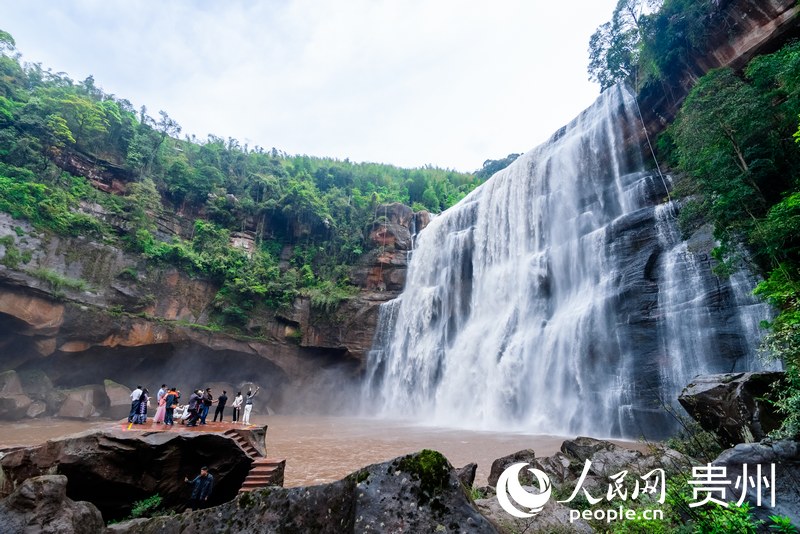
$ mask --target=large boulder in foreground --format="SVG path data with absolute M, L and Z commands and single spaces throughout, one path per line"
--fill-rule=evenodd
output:
M 184 534 L 216 532 L 237 532 L 260 533 L 291 532 L 351 533 L 356 532 L 458 532 L 493 533 L 498 531 L 475 508 L 449 462 L 438 452 L 426 450 L 364 468 L 337 482 L 318 486 L 294 488 L 272 488 L 239 495 L 235 500 L 212 509 L 198 511 L 177 516 L 132 521 L 112 526 L 111 532 L 125 533 Z
M 751 372 L 749 373 L 733 373 L 698 376 L 684 389 L 678 399 L 680 403 L 694 419 L 698 421 L 702 428 L 718 435 L 725 445 L 731 446 L 741 443 L 750 443 L 759 441 L 767 437 L 768 433 L 780 427 L 782 419 L 770 402 L 773 384 L 783 379 L 784 372 Z
M 607 441 L 586 437 L 563 441 L 560 451 L 551 456 L 538 458 L 530 448 L 494 460 L 489 478 L 489 487 L 480 488 L 484 496 L 474 502 L 479 510 L 503 532 L 549 533 L 558 532 L 593 532 L 592 526 L 580 519 L 570 518 L 570 509 L 575 508 L 575 504 L 556 502 L 566 499 L 574 490 L 587 460 L 591 462 L 590 468 L 581 486 L 596 498 L 604 496 L 607 492 L 610 476 L 626 470 L 630 478 L 636 478 L 658 468 L 663 468 L 667 476 L 681 472 L 691 471 L 692 460 L 678 452 L 663 446 L 652 446 L 648 453 L 626 448 Z M 508 467 L 517 463 L 527 463 L 546 474 L 554 490 L 541 512 L 529 518 L 517 518 L 502 509 L 498 501 L 495 488 L 501 473 Z M 529 493 L 540 493 L 542 489 L 526 467 L 519 472 L 520 485 Z
M 761 507 L 757 506 L 756 488 L 749 487 L 746 500 L 752 504 L 753 515 L 767 524 L 771 524 L 768 518 L 772 515 L 788 516 L 794 525 L 800 525 L 800 462 L 800 442 L 793 440 L 770 441 L 766 439 L 760 443 L 744 443 L 722 452 L 719 457 L 711 463 L 715 466 L 722 466 L 726 468 L 727 480 L 736 481 L 738 477 L 743 477 L 743 466 L 747 465 L 747 478 L 751 477 L 755 480 L 759 465 L 761 470 L 761 477 L 767 477 L 772 485 L 771 466 L 775 464 L 775 507 L 770 507 L 770 489 L 762 487 Z
M 75 502 L 66 496 L 67 477 L 58 475 L 50 475 L 31 478 L 23 482 L 15 491 L 0 502 L 0 531 L 12 533 L 48 533 L 59 534 L 72 532 L 86 534 L 101 533 L 105 531 L 105 525 L 99 510 L 89 502 Z
M 119 519 L 128 515 L 134 502 L 159 494 L 167 508 L 180 507 L 189 499 L 190 489 L 183 478 L 196 476 L 203 465 L 208 465 L 216 481 L 210 504 L 217 504 L 230 500 L 236 495 L 249 471 L 252 461 L 234 441 L 220 434 L 173 429 L 160 431 L 127 430 L 127 425 L 117 424 L 101 431 L 90 431 L 47 442 L 39 446 L 9 450 L 0 456 L 0 495 L 8 495 L 20 487 L 26 479 L 47 474 L 65 475 L 68 479 L 66 490 L 68 496 L 75 501 L 89 501 L 100 509 L 105 519 Z

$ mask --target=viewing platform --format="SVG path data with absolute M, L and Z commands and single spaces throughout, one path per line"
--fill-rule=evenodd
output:
M 156 424 L 151 419 L 143 424 L 132 424 L 124 420 L 113 424 L 114 428 L 126 432 L 136 432 L 149 433 L 153 432 L 218 434 L 234 442 L 252 462 L 248 473 L 238 492 L 246 492 L 270 486 L 283 486 L 286 460 L 282 458 L 271 458 L 267 456 L 266 435 L 268 426 L 248 425 L 230 422 L 209 422 L 192 426 L 177 423 L 169 427 L 162 423 Z

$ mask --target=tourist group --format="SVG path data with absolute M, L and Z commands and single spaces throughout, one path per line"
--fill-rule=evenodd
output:
M 155 402 L 157 406 L 153 419 L 153 423 L 173 426 L 175 421 L 190 427 L 207 424 L 206 419 L 211 407 L 216 404 L 214 415 L 212 422 L 224 421 L 224 413 L 228 400 L 227 392 L 223 390 L 221 395 L 215 399 L 210 388 L 194 390 L 186 404 L 180 404 L 181 392 L 175 387 L 169 388 L 163 383 L 156 395 Z M 128 422 L 132 424 L 143 424 L 147 422 L 147 416 L 151 399 L 148 389 L 138 385 L 130 394 L 131 406 Z M 250 424 L 250 416 L 253 406 L 253 399 L 258 393 L 260 388 L 256 387 L 255 391 L 249 390 L 244 397 L 239 391 L 232 401 L 232 423 L 240 422 L 244 424 Z

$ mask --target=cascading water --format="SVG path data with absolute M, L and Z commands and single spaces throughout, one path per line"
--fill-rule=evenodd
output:
M 675 426 L 664 409 L 695 374 L 749 369 L 757 365 L 753 356 L 759 320 L 768 317 L 768 307 L 758 304 L 743 288 L 753 280 L 717 278 L 711 271 L 711 262 L 699 245 L 696 252 L 677 233 L 672 204 L 658 204 L 666 195 L 663 179 L 644 170 L 639 135 L 641 128 L 633 97 L 623 86 L 605 91 L 598 101 L 543 145 L 527 153 L 433 221 L 420 233 L 408 270 L 406 288 L 399 298 L 383 306 L 367 369 L 365 393 L 379 414 L 421 418 L 438 424 L 477 428 L 525 429 L 531 432 L 660 438 Z

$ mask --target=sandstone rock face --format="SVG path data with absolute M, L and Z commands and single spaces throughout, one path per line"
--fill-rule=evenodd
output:
M 769 401 L 772 393 L 772 385 L 781 380 L 785 374 L 781 372 L 752 372 L 699 376 L 683 390 L 679 398 L 681 404 L 693 418 L 697 420 L 704 429 L 716 433 L 728 447 L 740 443 L 748 443 L 764 439 L 769 432 L 780 427 L 782 417 L 776 411 Z
M 129 389 L 139 382 L 154 388 L 165 380 L 187 389 L 219 382 L 238 384 L 249 380 L 262 384 L 269 393 L 259 408 L 282 411 L 330 406 L 334 411 L 343 405 L 321 397 L 353 389 L 346 384 L 355 379 L 371 345 L 379 305 L 396 294 L 370 291 L 344 302 L 334 314 L 315 311 L 305 297 L 297 300 L 298 311 L 288 319 L 267 313 L 252 316 L 247 329 L 259 339 L 247 338 L 187 326 L 207 324 L 217 287 L 208 281 L 192 278 L 172 268 L 148 270 L 141 259 L 109 246 L 82 238 L 44 237 L 26 223 L 0 213 L 0 234 L 15 236 L 15 246 L 32 259 L 14 270 L 0 264 L 0 345 L 5 349 L 0 357 L 0 370 L 23 369 L 48 381 L 24 386 L 25 391 L 0 401 L 0 418 L 11 418 L 42 413 L 39 401 L 46 403 L 46 414 L 58 414 L 67 395 L 60 391 L 111 380 Z M 100 404 L 71 394 L 61 415 L 84 418 L 91 412 L 117 418 L 125 415 L 124 403 L 113 400 L 114 408 L 103 414 Z M 68 279 L 85 282 L 84 289 L 63 286 L 56 291 L 49 282 L 32 274 L 38 269 Z M 409 224 L 410 213 L 400 205 L 387 210 L 391 219 Z M 179 372 L 187 354 L 199 354 L 191 373 Z M 296 404 L 306 390 L 317 407 Z M 387 272 L 387 278 L 398 290 L 403 282 Z
M 163 533 L 167 534 L 233 531 L 254 533 L 307 532 L 349 533 L 356 532 L 497 532 L 494 526 L 477 511 L 466 494 L 452 467 L 441 455 L 432 451 L 422 452 L 364 468 L 340 481 L 324 485 L 301 488 L 271 488 L 237 496 L 235 500 L 212 509 L 183 514 L 178 517 L 123 523 L 114 527 L 113 532 L 148 533 Z
M 109 404 L 108 398 L 103 387 L 96 385 L 89 385 L 65 391 L 65 397 L 61 405 L 57 415 L 60 417 L 79 419 L 86 419 L 99 416 L 108 408 Z
M 132 390 L 123 385 L 107 379 L 104 382 L 104 392 L 108 400 L 108 406 L 103 416 L 113 419 L 120 419 L 125 418 L 130 414 L 131 406 L 131 400 L 130 395 Z M 157 407 L 155 401 L 152 404 L 154 411 Z
M 58 475 L 49 475 L 30 478 L 23 482 L 15 491 L 0 502 L 0 531 L 11 533 L 50 533 L 54 534 L 69 533 L 91 534 L 105 532 L 105 526 L 99 510 L 89 502 L 75 502 L 66 496 L 67 477 Z
M 32 402 L 30 398 L 24 394 L 17 372 L 11 371 L 0 372 L 0 419 L 6 419 L 15 420 L 26 416 Z
M 732 0 L 717 3 L 721 8 L 722 21 L 706 39 L 706 49 L 692 56 L 682 76 L 674 81 L 668 91 L 654 87 L 640 95 L 640 107 L 650 135 L 661 132 L 675 116 L 684 98 L 697 80 L 711 69 L 727 66 L 737 69 L 741 68 L 756 55 L 775 50 L 789 39 L 797 36 L 797 17 L 799 8 L 793 0 Z
M 119 519 L 128 515 L 134 502 L 148 498 L 157 493 L 161 495 L 167 507 L 181 506 L 189 499 L 188 486 L 184 482 L 184 477 L 197 475 L 202 465 L 207 465 L 215 478 L 215 485 L 210 504 L 218 504 L 232 499 L 237 493 L 249 470 L 252 460 L 230 439 L 218 434 L 183 432 L 176 427 L 171 430 L 158 432 L 128 431 L 121 424 L 114 429 L 100 432 L 89 432 L 48 442 L 40 446 L 11 450 L 0 457 L 0 495 L 8 495 L 20 487 L 26 479 L 47 474 L 65 475 L 68 480 L 65 488 L 70 499 L 90 501 L 101 510 L 105 519 Z
M 800 452 L 800 442 L 793 440 L 785 440 L 773 442 L 766 440 L 759 443 L 739 444 L 723 453 L 711 464 L 726 467 L 726 479 L 735 481 L 744 475 L 742 466 L 747 465 L 747 477 L 755 477 L 760 465 L 762 477 L 771 478 L 771 466 L 775 463 L 775 508 L 770 507 L 770 489 L 762 489 L 761 506 L 757 507 L 758 498 L 755 487 L 749 487 L 747 499 L 753 506 L 753 512 L 756 517 L 771 525 L 768 516 L 773 515 L 789 516 L 794 526 L 800 525 Z

